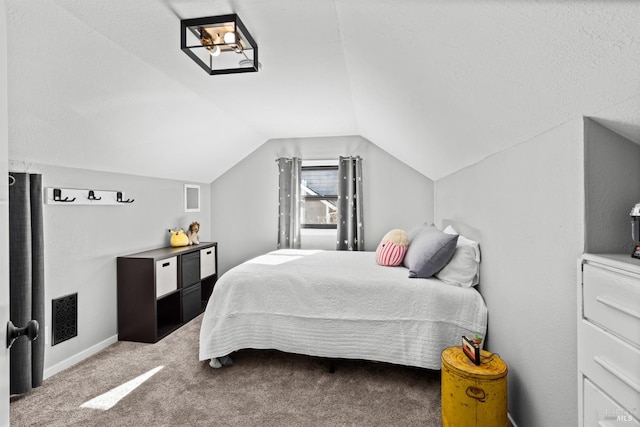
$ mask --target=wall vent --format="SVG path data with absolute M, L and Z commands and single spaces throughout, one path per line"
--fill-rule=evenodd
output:
M 77 293 L 52 300 L 52 346 L 77 336 Z

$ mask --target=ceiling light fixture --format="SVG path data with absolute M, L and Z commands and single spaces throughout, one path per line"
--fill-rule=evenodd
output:
M 190 19 L 181 20 L 181 49 L 210 75 L 219 74 L 228 74 L 250 72 L 256 72 L 262 67 L 258 60 L 258 46 L 236 13 L 227 15 Z

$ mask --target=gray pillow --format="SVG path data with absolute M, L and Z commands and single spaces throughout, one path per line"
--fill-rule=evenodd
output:
M 444 267 L 452 257 L 455 251 L 458 237 L 458 235 L 447 234 L 439 230 L 434 226 L 427 226 L 422 230 L 411 240 L 403 262 L 405 267 L 409 268 L 409 278 L 428 278 L 434 275 Z
M 425 223 L 419 225 L 414 227 L 407 232 L 408 236 L 409 244 L 418 233 L 430 225 L 425 222 Z

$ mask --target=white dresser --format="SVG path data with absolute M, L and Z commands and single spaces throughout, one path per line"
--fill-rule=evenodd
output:
M 577 342 L 578 364 L 578 386 L 579 426 L 640 426 L 640 261 L 622 254 L 584 254 L 579 261 Z

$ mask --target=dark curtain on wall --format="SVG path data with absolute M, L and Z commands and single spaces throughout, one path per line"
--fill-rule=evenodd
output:
M 22 337 L 14 342 L 10 352 L 10 394 L 23 394 L 42 384 L 44 359 L 44 339 L 42 335 L 44 328 L 44 269 L 42 176 L 38 174 L 16 173 L 9 173 L 14 179 L 9 187 L 10 255 L 10 319 L 18 327 L 24 327 L 31 319 L 38 320 L 40 327 L 40 335 L 34 342 Z
M 337 250 L 364 251 L 364 236 L 362 190 L 362 159 L 358 156 L 354 157 L 340 157 L 339 161 L 338 178 L 338 191 L 337 214 L 338 221 L 337 228 Z
M 301 248 L 300 229 L 300 197 L 301 175 L 301 160 L 295 157 L 293 158 L 278 158 L 277 162 L 279 170 L 279 208 L 278 249 L 292 248 L 297 249 Z

